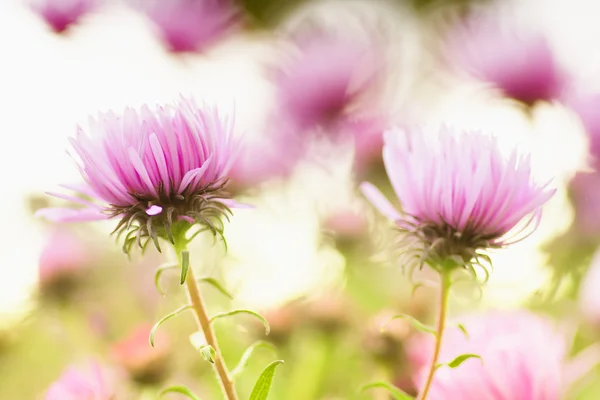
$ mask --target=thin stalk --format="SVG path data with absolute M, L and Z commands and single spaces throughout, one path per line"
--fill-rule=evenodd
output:
M 186 282 L 187 293 L 199 326 L 204 334 L 207 344 L 213 347 L 215 353 L 213 366 L 221 385 L 224 395 L 227 400 L 239 400 L 235 388 L 234 382 L 222 356 L 215 333 L 210 322 L 210 318 L 207 312 L 206 306 L 202 297 L 195 276 L 191 267 L 187 274 L 185 284 Z M 181 258 L 181 251 L 178 251 L 178 257 Z
M 443 333 L 445 329 L 447 314 L 448 302 L 451 283 L 450 276 L 450 272 L 444 271 L 441 274 L 441 287 L 439 301 L 439 311 L 436 329 L 434 350 L 426 381 L 419 393 L 418 400 L 426 400 L 433 381 L 434 376 L 436 371 L 442 343 Z

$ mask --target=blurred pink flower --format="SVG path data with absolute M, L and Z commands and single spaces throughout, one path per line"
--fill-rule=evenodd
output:
M 482 81 L 490 83 L 499 89 L 507 96 L 530 106 L 537 101 L 550 101 L 560 96 L 566 80 L 566 76 L 559 66 L 545 37 L 540 34 L 528 31 L 518 32 L 516 26 L 504 26 L 496 15 L 475 14 L 465 24 L 455 28 L 450 34 L 447 45 L 447 52 L 451 63 Z
M 161 381 L 167 370 L 166 366 L 170 348 L 170 342 L 165 334 L 157 334 L 154 343 L 154 348 L 149 344 L 149 338 L 152 327 L 143 325 L 138 327 L 125 339 L 113 345 L 112 352 L 112 356 L 116 363 L 126 369 L 132 376 L 135 380 L 145 383 L 155 383 Z
M 66 30 L 69 26 L 77 21 L 83 15 L 95 8 L 103 0 L 30 0 L 31 8 L 37 13 L 46 21 L 55 32 L 60 33 Z
M 600 251 L 597 250 L 593 257 L 588 270 L 581 283 L 579 294 L 579 308 L 585 320 L 591 325 L 597 328 L 600 328 L 600 296 L 598 289 L 600 286 Z
M 348 209 L 342 209 L 330 214 L 325 220 L 324 225 L 325 229 L 334 232 L 335 234 L 345 238 L 357 238 L 367 232 L 368 226 L 366 218 L 364 215 L 356 211 Z
M 185 52 L 202 51 L 220 39 L 231 33 L 240 19 L 240 13 L 232 0 L 145 0 L 142 7 L 143 10 L 155 25 L 164 41 L 173 52 Z
M 84 206 L 78 209 L 48 208 L 40 210 L 36 214 L 55 221 L 87 221 L 114 218 L 121 219 L 115 231 L 127 232 L 124 250 L 129 251 L 134 242 L 141 244 L 143 239 L 152 239 L 159 250 L 157 237 L 159 233 L 172 242 L 172 228 L 176 223 L 179 230 L 196 223 L 206 226 L 216 234 L 222 231 L 221 217 L 231 212 L 229 207 L 236 205 L 223 190 L 229 178 L 227 174 L 239 149 L 239 142 L 233 137 L 233 119 L 221 116 L 216 108 L 205 105 L 198 107 L 193 101 L 182 98 L 176 106 L 160 106 L 154 111 L 144 105 L 139 113 L 128 107 L 121 116 L 113 113 L 100 114 L 97 120 L 91 119 L 91 136 L 86 135 L 80 127 L 76 137 L 71 140 L 85 185 L 64 187 L 85 195 L 101 204 L 75 196 L 51 193 L 56 196 Z
M 281 109 L 279 118 L 289 119 L 298 130 L 310 129 L 316 125 L 326 125 L 352 112 L 357 101 L 365 101 L 364 97 L 378 75 L 381 61 L 373 43 L 369 45 L 362 44 L 356 39 L 346 35 L 312 31 L 308 34 L 297 35 L 294 42 L 296 46 L 293 53 L 283 61 L 283 65 L 274 72 L 273 76 Z
M 80 271 L 91 263 L 94 258 L 93 252 L 84 240 L 76 235 L 76 233 L 64 228 L 55 228 L 51 233 L 40 255 L 39 262 L 39 277 L 41 286 L 47 285 L 64 277 L 68 277 Z
M 66 369 L 59 379 L 51 385 L 46 394 L 45 400 L 114 400 L 116 391 L 116 381 L 114 376 L 107 370 L 99 364 L 91 360 L 85 367 L 76 367 L 72 366 Z
M 402 232 L 406 233 L 408 249 L 425 253 L 436 262 L 458 256 L 466 263 L 480 255 L 477 250 L 492 247 L 501 247 L 512 242 L 507 236 L 524 218 L 529 216 L 525 225 L 517 233 L 522 232 L 541 216 L 541 207 L 555 192 L 532 182 L 530 158 L 519 154 L 516 148 L 507 159 L 501 152 L 495 137 L 475 132 L 460 132 L 444 126 L 436 131 L 428 132 L 417 129 L 406 131 L 397 128 L 386 132 L 383 158 L 388 175 L 397 196 L 402 204 L 402 213 L 398 212 L 376 187 L 364 182 L 361 187 L 364 194 L 383 214 L 395 222 Z
M 600 94 L 588 95 L 574 94 L 565 100 L 566 105 L 570 107 L 578 116 L 587 134 L 589 146 L 589 150 L 593 167 L 600 170 L 600 112 Z
M 600 353 L 597 346 L 590 347 L 572 359 L 568 359 L 568 337 L 557 330 L 550 320 L 527 311 L 496 311 L 466 317 L 457 321 L 466 328 L 467 334 L 457 327 L 448 327 L 443 336 L 440 363 L 448 363 L 461 354 L 475 354 L 481 357 L 468 359 L 456 368 L 440 367 L 435 375 L 428 399 L 435 400 L 457 399 L 466 400 L 559 400 L 600 361 Z M 421 334 L 406 343 L 406 350 L 414 371 L 413 380 L 417 388 L 423 385 L 428 371 L 433 345 L 433 336 Z
M 573 227 L 576 232 L 586 237 L 593 237 L 600 236 L 600 173 L 596 172 L 578 172 L 571 180 L 568 187 L 570 197 L 574 210 L 574 216 Z

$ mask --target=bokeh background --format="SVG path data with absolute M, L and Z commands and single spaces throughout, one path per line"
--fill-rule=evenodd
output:
M 63 203 L 43 194 L 61 183 L 79 181 L 78 171 L 65 151 L 78 123 L 85 129 L 88 116 L 103 111 L 173 102 L 182 93 L 235 111 L 237 132 L 250 143 L 281 143 L 285 166 L 251 147 L 232 186 L 237 198 L 256 207 L 238 211 L 226 228 L 228 251 L 210 238 L 200 238 L 192 250 L 192 264 L 199 274 L 218 278 L 234 297 L 230 300 L 209 286 L 206 290 L 212 312 L 248 307 L 264 314 L 273 329 L 267 338 L 256 321 L 241 315 L 216 325 L 228 364 L 234 365 L 248 345 L 260 339 L 277 345 L 257 352 L 237 382 L 244 398 L 264 365 L 275 358 L 287 361 L 277 372 L 271 399 L 351 399 L 363 383 L 384 378 L 412 391 L 402 345 L 413 329 L 400 320 L 384 335 L 378 329 L 389 317 L 402 311 L 431 322 L 435 290 L 423 289 L 413 293 L 411 284 L 393 258 L 391 230 L 359 193 L 356 185 L 365 180 L 388 186 L 379 148 L 371 152 L 360 152 L 379 141 L 383 127 L 394 124 L 446 124 L 496 133 L 503 147 L 531 151 L 536 179 L 551 182 L 559 191 L 547 205 L 539 229 L 525 241 L 493 253 L 494 272 L 482 292 L 467 286 L 452 299 L 452 314 L 475 309 L 530 307 L 579 326 L 578 347 L 600 339 L 600 330 L 580 310 L 580 286 L 598 242 L 594 226 L 583 229 L 578 222 L 592 224 L 600 203 L 594 196 L 595 179 L 589 161 L 590 127 L 571 106 L 569 92 L 595 91 L 600 83 L 599 23 L 600 4 L 592 0 L 462 1 L 377 0 L 299 1 L 244 0 L 235 4 L 240 16 L 233 29 L 197 51 L 181 53 L 170 51 L 138 4 L 107 0 L 60 34 L 53 31 L 24 0 L 3 0 L 0 4 L 0 104 L 3 138 L 0 153 L 2 227 L 0 234 L 0 399 L 38 399 L 68 365 L 92 358 L 116 370 L 127 399 L 155 399 L 158 389 L 170 384 L 187 384 L 203 398 L 220 398 L 210 367 L 197 352 L 189 351 L 193 319 L 181 316 L 166 323 L 159 333 L 160 347 L 150 350 L 144 329 L 181 304 L 184 297 L 174 274 L 165 273 L 161 281 L 168 296 L 161 296 L 155 288 L 154 270 L 172 256 L 151 251 L 128 258 L 110 235 L 113 223 L 56 226 L 31 216 L 41 207 Z M 376 132 L 356 144 L 328 125 L 287 136 L 289 117 L 280 108 L 276 70 L 301 32 L 310 36 L 321 29 L 334 30 L 377 54 L 377 70 L 359 107 L 369 110 L 365 125 L 352 126 L 350 136 L 368 130 Z M 454 26 L 481 8 L 505 14 L 507 22 L 544 36 L 557 62 L 570 78 L 565 94 L 524 106 L 479 80 L 466 77 L 447 64 L 444 46 Z M 600 376 L 593 370 L 591 383 L 576 395 L 578 399 L 600 399 Z M 310 70 L 317 62 L 330 63 L 325 52 L 295 68 Z M 364 398 L 388 398 L 385 392 L 371 391 Z M 518 61 L 501 57 L 498 64 Z

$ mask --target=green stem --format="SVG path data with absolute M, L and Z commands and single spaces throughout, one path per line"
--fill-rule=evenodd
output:
M 211 324 L 209 316 L 195 277 L 191 267 L 188 271 L 185 281 L 189 300 L 193 307 L 197 322 L 205 337 L 207 344 L 213 347 L 215 353 L 213 367 L 220 382 L 224 395 L 227 400 L 239 400 L 235 388 L 234 382 L 222 356 L 217 339 Z M 177 255 L 181 264 L 181 251 L 185 250 L 185 245 L 181 247 L 176 246 Z
M 441 285 L 439 303 L 439 311 L 436 329 L 434 350 L 426 381 L 419 393 L 418 400 L 426 400 L 433 381 L 434 376 L 436 371 L 442 343 L 443 333 L 445 329 L 446 319 L 447 315 L 448 301 L 451 283 L 450 272 L 446 271 L 441 271 Z

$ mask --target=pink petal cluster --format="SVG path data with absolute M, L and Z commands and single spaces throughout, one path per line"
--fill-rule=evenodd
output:
M 110 112 L 90 120 L 90 136 L 78 127 L 77 134 L 71 141 L 80 171 L 86 184 L 81 186 L 63 185 L 68 189 L 87 195 L 99 203 L 92 202 L 78 197 L 54 193 L 55 196 L 75 202 L 84 207 L 77 209 L 51 208 L 39 210 L 37 214 L 52 220 L 65 222 L 98 220 L 109 218 L 116 209 L 143 206 L 150 217 L 162 214 L 164 207 L 190 194 L 225 181 L 233 160 L 239 149 L 239 142 L 233 137 L 233 120 L 220 115 L 216 108 L 206 105 L 199 107 L 193 101 L 183 98 L 174 106 L 159 106 L 154 110 L 144 105 L 139 112 L 129 108 L 121 115 Z M 180 219 L 189 220 L 185 215 L 179 215 Z
M 69 231 L 64 228 L 56 228 L 50 235 L 40 255 L 39 262 L 39 277 L 41 285 L 48 284 L 57 279 L 59 279 L 63 276 L 68 276 L 81 270 L 93 260 L 93 254 L 91 254 L 89 247 L 84 241 L 73 232 Z
M 586 360 L 585 366 L 568 360 L 567 337 L 558 331 L 550 320 L 526 311 L 497 311 L 483 314 L 474 315 L 458 320 L 466 329 L 467 335 L 459 328 L 453 325 L 444 332 L 440 357 L 440 363 L 448 363 L 461 354 L 478 354 L 482 359 L 470 358 L 456 368 L 442 367 L 436 371 L 428 399 L 433 400 L 459 399 L 464 400 L 562 400 L 573 383 L 590 369 L 599 359 Z M 424 384 L 428 370 L 433 347 L 433 337 L 423 335 L 415 338 L 407 343 L 406 349 L 415 371 L 413 379 L 417 388 Z
M 386 170 L 395 192 L 402 205 L 402 214 L 397 211 L 375 186 L 368 183 L 362 183 L 362 190 L 369 200 L 386 216 L 394 221 L 403 229 L 411 225 L 428 225 L 438 232 L 447 232 L 451 236 L 459 235 L 459 240 L 476 239 L 486 239 L 488 246 L 500 246 L 507 243 L 501 239 L 526 216 L 540 216 L 542 206 L 555 192 L 532 182 L 530 158 L 519 154 L 516 148 L 507 158 L 502 154 L 494 137 L 477 132 L 459 131 L 443 126 L 439 130 L 428 132 L 416 129 L 409 131 L 393 129 L 385 133 L 383 156 Z
M 240 18 L 240 13 L 232 0 L 145 0 L 142 9 L 155 25 L 164 41 L 172 52 L 190 52 L 204 50 L 215 42 L 232 32 Z
M 45 400 L 114 400 L 116 391 L 116 381 L 114 376 L 102 366 L 96 362 L 92 361 L 82 367 L 76 367 L 72 366 L 66 369 L 62 375 L 52 384 L 46 393 Z
M 46 21 L 55 32 L 60 33 L 66 30 L 72 24 L 76 22 L 79 18 L 93 9 L 99 4 L 101 0 L 31 0 L 31 8 L 37 13 Z
M 351 111 L 351 107 L 360 97 L 364 96 L 377 76 L 380 61 L 377 56 L 377 52 L 348 35 L 320 32 L 300 35 L 295 40 L 296 49 L 274 74 L 274 83 L 277 89 L 279 103 L 281 107 L 281 117 L 290 119 L 297 128 L 301 130 L 328 123 Z
M 464 24 L 450 32 L 447 51 L 451 63 L 482 81 L 490 83 L 499 89 L 508 97 L 529 105 L 539 100 L 549 101 L 559 97 L 564 87 L 566 76 L 559 66 L 545 37 L 534 32 L 518 32 L 516 27 L 503 25 L 497 16 L 485 14 L 475 14 Z

